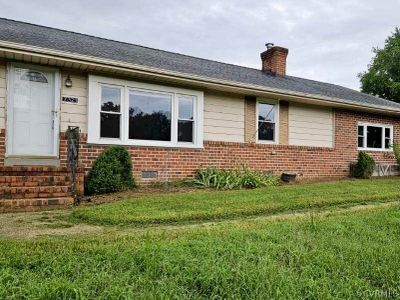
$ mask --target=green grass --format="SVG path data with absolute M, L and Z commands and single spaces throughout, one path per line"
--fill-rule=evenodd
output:
M 347 299 L 371 293 L 398 293 L 400 284 L 400 206 L 396 205 L 389 208 L 378 208 L 371 211 L 351 212 L 344 215 L 296 219 L 281 221 L 243 221 L 239 223 L 212 226 L 193 229 L 159 230 L 143 233 L 133 231 L 127 235 L 108 234 L 96 236 L 68 237 L 51 237 L 32 240 L 0 240 L 0 299 L 180 299 L 184 298 L 201 299 Z
M 75 222 L 82 222 L 105 225 L 127 225 L 140 226 L 154 224 L 175 224 L 199 221 L 220 220 L 246 216 L 254 216 L 314 208 L 325 208 L 333 206 L 392 201 L 400 199 L 399 179 L 377 179 L 373 180 L 351 180 L 336 182 L 320 183 L 286 186 L 263 188 L 252 190 L 220 191 L 204 191 L 180 194 L 168 194 L 147 196 L 135 199 L 130 199 L 94 207 L 84 207 L 75 209 L 68 220 Z
M 277 187 L 254 190 L 217 192 L 204 191 L 182 194 L 154 195 L 103 205 L 77 208 L 68 217 L 72 221 L 111 225 L 98 233 L 63 236 L 51 235 L 25 239 L 0 238 L 0 299 L 238 299 L 332 299 L 375 298 L 380 295 L 400 296 L 400 203 L 344 213 L 318 214 L 319 209 L 356 204 L 399 201 L 399 179 L 381 179 L 377 180 L 358 180 Z M 118 226 L 197 222 L 235 218 L 234 223 L 224 222 L 208 226 L 152 227 L 141 229 Z M 305 210 L 304 217 L 280 219 L 247 219 L 248 216 L 294 211 Z M 51 224 L 53 216 L 43 215 L 40 219 L 59 233 L 69 231 L 69 223 Z

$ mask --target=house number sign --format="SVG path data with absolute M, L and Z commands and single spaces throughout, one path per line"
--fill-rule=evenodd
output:
M 76 97 L 62 97 L 62 102 L 66 103 L 77 104 L 78 102 L 78 98 Z

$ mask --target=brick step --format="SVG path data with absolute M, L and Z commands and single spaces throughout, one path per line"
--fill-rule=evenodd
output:
M 35 198 L 50 198 L 54 197 L 56 198 L 61 197 L 65 197 L 70 196 L 70 186 L 35 186 L 33 187 L 4 187 L 0 188 L 0 199 L 12 199 Z
M 59 167 L 37 166 L 0 166 L 0 176 L 24 176 L 28 175 L 31 176 L 47 176 L 51 175 L 56 176 L 65 176 L 69 175 L 69 170 L 65 167 Z M 84 168 L 78 168 L 77 173 L 81 173 L 84 172 Z
M 69 175 L 69 173 L 67 170 L 59 169 L 53 169 L 49 168 L 49 170 L 45 170 L 44 168 L 38 169 L 34 169 L 33 171 L 20 167 L 13 167 L 13 169 L 9 170 L 1 170 L 0 168 L 0 176 L 25 176 L 29 175 L 30 176 L 46 176 L 50 175 L 57 176 Z
M 46 175 L 39 175 L 35 176 L 27 175 L 25 176 L 0 176 L 0 191 L 4 187 L 23 187 L 46 186 L 65 186 L 70 184 L 70 177 L 66 175 L 55 175 L 57 176 L 50 175 L 44 176 Z
M 53 198 L 17 199 L 8 199 L 0 200 L 0 213 L 5 212 L 17 212 L 30 211 L 45 210 L 69 207 L 73 205 L 74 201 L 72 197 L 53 197 Z

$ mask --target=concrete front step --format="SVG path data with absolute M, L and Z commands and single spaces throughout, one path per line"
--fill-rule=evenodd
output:
M 0 213 L 7 212 L 22 212 L 43 210 L 47 210 L 54 209 L 71 207 L 74 203 L 74 199 L 71 197 L 55 197 L 53 198 L 46 198 L 12 199 L 6 199 L 0 200 Z
M 32 187 L 4 187 L 0 188 L 0 199 L 6 199 L 39 198 L 65 197 L 70 196 L 70 188 L 69 186 L 36 186 Z

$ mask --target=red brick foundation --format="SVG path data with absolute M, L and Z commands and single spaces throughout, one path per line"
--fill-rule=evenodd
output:
M 357 159 L 357 122 L 362 121 L 374 123 L 390 124 L 394 125 L 394 140 L 398 142 L 400 135 L 400 120 L 396 118 L 341 110 L 335 110 L 335 144 L 333 148 L 275 145 L 268 145 L 204 141 L 204 149 L 167 148 L 149 147 L 128 147 L 134 165 L 134 176 L 138 182 L 144 183 L 150 180 L 141 178 L 141 171 L 156 171 L 159 176 L 155 180 L 174 180 L 193 176 L 198 168 L 206 166 L 213 166 L 223 168 L 231 168 L 241 164 L 245 164 L 253 168 L 278 174 L 284 171 L 297 172 L 300 178 L 341 178 L 349 176 L 349 163 Z M 86 144 L 86 134 L 81 134 L 80 163 L 87 172 L 97 156 L 108 146 Z M 371 151 L 370 153 L 379 163 L 395 163 L 392 152 Z M 66 139 L 62 133 L 60 145 L 60 156 L 62 165 L 66 166 Z

